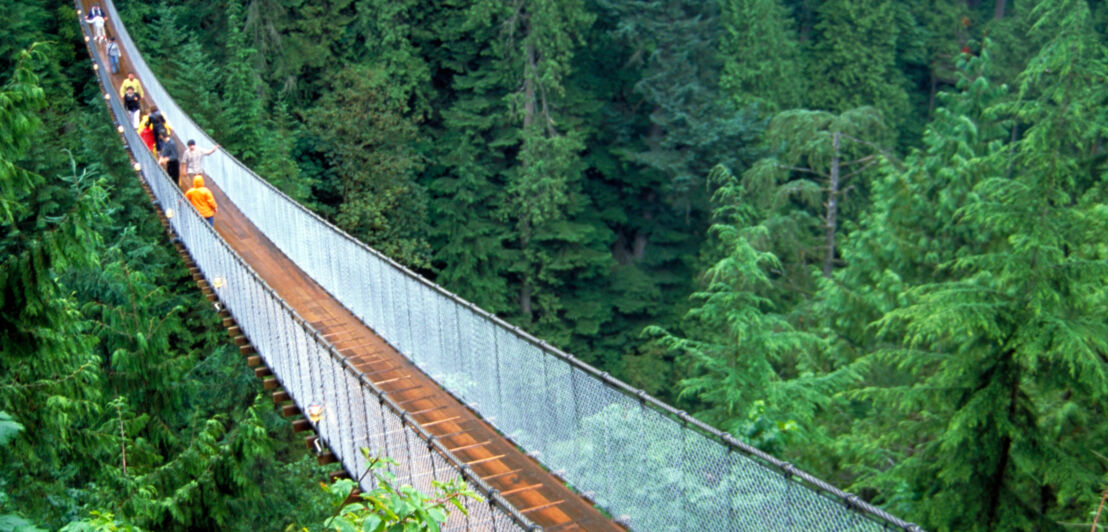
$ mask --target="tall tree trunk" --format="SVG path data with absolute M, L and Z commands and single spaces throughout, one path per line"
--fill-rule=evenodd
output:
M 533 317 L 532 300 L 532 288 L 529 279 L 525 277 L 520 292 L 520 297 L 519 301 L 521 312 L 526 319 L 527 324 L 531 322 Z
M 841 132 L 832 132 L 833 157 L 831 163 L 829 177 L 829 194 L 827 203 L 826 228 L 826 252 L 823 267 L 823 276 L 830 278 L 835 255 L 835 244 L 836 221 L 840 183 L 840 150 Z
M 929 103 L 928 112 L 928 118 L 931 119 L 935 109 L 937 90 L 937 84 L 938 80 L 935 71 L 935 66 L 933 63 L 931 67 L 930 78 Z
M 523 125 L 524 131 L 528 130 L 533 123 L 536 109 L 535 86 L 535 74 L 536 52 L 534 45 L 529 43 L 526 47 L 526 69 L 524 73 L 524 110 Z M 532 319 L 533 306 L 532 298 L 531 271 L 528 264 L 528 269 L 523 275 L 519 296 L 519 303 L 521 312 L 529 323 Z M 521 230 L 521 251 L 526 254 L 529 243 L 530 221 L 524 220 Z
M 994 19 L 1001 19 L 1005 16 L 1007 0 L 995 0 L 994 9 Z
M 535 109 L 536 105 L 535 90 L 536 60 L 536 51 L 534 45 L 529 43 L 526 48 L 526 60 L 527 64 L 524 76 L 524 90 L 525 94 L 524 107 L 524 129 L 529 128 L 534 120 Z
M 994 527 L 998 515 L 1002 492 L 1004 491 L 1004 481 L 1011 454 L 1011 437 L 1007 433 L 1001 438 L 999 459 L 989 481 L 989 490 L 986 496 L 986 507 L 987 517 L 984 524 L 989 528 Z M 998 370 L 1006 374 L 998 377 L 1008 380 L 1009 403 L 1007 410 L 1007 421 L 1014 424 L 1018 402 L 1020 386 L 1020 380 L 1017 366 L 1013 359 L 1015 354 L 1009 349 L 1005 354 L 1006 359 Z

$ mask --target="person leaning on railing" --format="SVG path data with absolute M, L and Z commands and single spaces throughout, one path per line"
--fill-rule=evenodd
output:
M 185 164 L 185 169 L 186 175 L 193 175 L 204 174 L 203 165 L 203 157 L 213 154 L 219 146 L 218 144 L 206 151 L 197 148 L 195 140 L 190 139 L 187 143 L 187 149 L 181 161 Z

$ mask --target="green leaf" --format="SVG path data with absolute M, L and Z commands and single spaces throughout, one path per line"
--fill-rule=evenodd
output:
M 384 522 L 378 514 L 371 513 L 366 516 L 362 522 L 362 532 L 378 532 L 383 529 Z
M 15 437 L 18 433 L 24 429 L 22 425 L 14 420 L 14 418 L 7 413 L 0 410 L 0 445 L 3 445 Z

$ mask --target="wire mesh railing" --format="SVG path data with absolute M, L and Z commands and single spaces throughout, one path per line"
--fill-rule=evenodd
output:
M 635 530 L 854 530 L 919 529 L 908 523 L 662 403 L 480 309 L 387 258 L 296 203 L 225 152 L 217 151 L 204 163 L 209 173 L 233 202 L 287 256 L 376 333 L 510 439 L 626 525 Z M 215 144 L 172 100 L 123 34 L 123 40 L 139 77 L 181 136 Z
M 163 211 L 176 238 L 188 249 L 195 263 L 214 288 L 220 303 L 225 306 L 284 388 L 301 408 L 314 403 L 328 405 L 322 419 L 312 422 L 316 432 L 365 491 L 375 489 L 376 479 L 367 473 L 367 464 L 360 451 L 364 447 L 379 455 L 387 456 L 398 462 L 387 469 L 400 480 L 426 493 L 434 493 L 433 482 L 463 478 L 471 489 L 483 496 L 485 503 L 470 499 L 463 501 L 468 513 L 451 512 L 444 530 L 540 530 L 446 450 L 444 446 L 405 415 L 404 411 L 343 357 L 257 275 L 241 257 L 200 217 L 131 127 L 129 119 L 101 61 L 90 42 L 89 49 L 111 113 L 124 142 L 134 161 L 135 169 Z M 82 17 L 82 26 L 86 36 L 92 34 Z M 77 2 L 78 17 L 82 12 Z

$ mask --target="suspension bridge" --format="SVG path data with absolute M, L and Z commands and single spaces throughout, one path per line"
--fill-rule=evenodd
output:
M 433 481 L 462 478 L 484 501 L 465 500 L 466 513 L 451 512 L 445 530 L 648 531 L 836 531 L 921 530 L 848 493 L 720 432 L 591 367 L 426 280 L 360 242 L 293 201 L 221 149 L 206 158 L 207 181 L 220 206 L 213 227 L 200 218 L 133 129 L 117 90 L 124 74 L 132 71 L 144 86 L 146 105 L 155 104 L 174 128 L 176 140 L 195 139 L 203 146 L 216 144 L 172 99 L 142 58 L 110 0 L 78 0 L 74 3 L 104 99 L 134 168 L 168 234 L 250 364 L 298 431 L 306 432 L 321 461 L 335 461 L 368 492 L 373 487 L 361 449 L 396 460 L 388 469 L 401 481 L 431 493 Z M 93 3 L 101 4 L 122 52 L 120 74 L 114 75 L 83 14 Z

